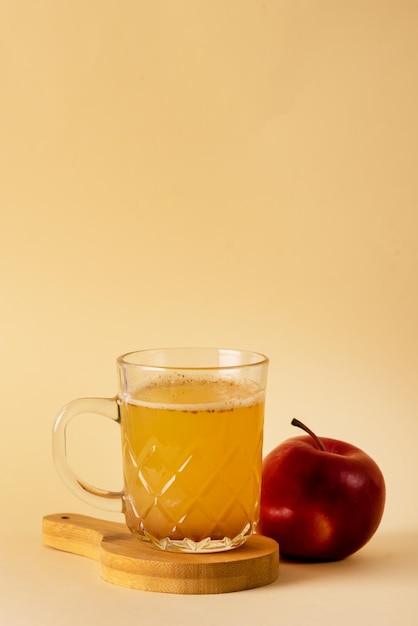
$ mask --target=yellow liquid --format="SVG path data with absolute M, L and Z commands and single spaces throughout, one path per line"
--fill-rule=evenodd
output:
M 226 379 L 210 380 L 185 379 L 179 378 L 161 381 L 137 390 L 133 397 L 121 402 L 121 418 L 125 484 L 124 495 L 126 521 L 132 532 L 149 536 L 152 540 L 182 540 L 186 538 L 198 543 L 208 537 L 212 540 L 234 539 L 252 533 L 258 520 L 261 472 L 264 402 L 263 393 L 252 383 L 239 383 Z

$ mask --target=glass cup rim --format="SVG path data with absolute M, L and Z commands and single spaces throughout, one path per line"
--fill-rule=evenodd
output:
M 194 370 L 237 370 L 257 366 L 267 365 L 269 361 L 268 357 L 262 353 L 250 350 L 236 349 L 228 349 L 209 347 L 189 347 L 150 348 L 131 351 L 124 353 L 117 358 L 117 364 L 122 367 L 126 366 L 144 368 L 158 371 L 177 370 Z M 169 364 L 153 363 L 145 358 L 164 354 L 169 355 L 173 355 L 183 353 L 183 359 L 188 355 L 196 355 L 200 353 L 223 356 L 236 357 L 237 362 L 225 364 L 219 363 L 215 365 L 185 365 L 179 362 L 176 365 L 175 361 Z M 239 357 L 242 361 L 238 362 Z

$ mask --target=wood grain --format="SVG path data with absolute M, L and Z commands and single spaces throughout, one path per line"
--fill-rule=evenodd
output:
M 47 546 L 93 559 L 99 562 L 101 577 L 107 582 L 134 589 L 179 594 L 208 594 L 238 591 L 270 584 L 278 578 L 279 570 L 279 559 L 278 544 L 272 539 L 259 535 L 252 535 L 243 546 L 230 551 L 207 554 L 182 554 L 163 551 L 146 542 L 139 540 L 131 534 L 125 524 L 69 513 L 59 513 L 43 517 L 43 542 Z

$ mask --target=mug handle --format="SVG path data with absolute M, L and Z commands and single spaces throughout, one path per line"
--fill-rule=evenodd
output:
M 55 419 L 53 430 L 52 447 L 54 463 L 59 475 L 68 488 L 80 499 L 92 506 L 114 512 L 122 513 L 122 501 L 123 491 L 110 491 L 95 487 L 80 479 L 73 471 L 68 462 L 66 446 L 66 430 L 69 423 L 75 416 L 84 413 L 92 413 L 104 416 L 120 424 L 118 397 L 114 398 L 82 398 L 74 400 L 63 407 Z

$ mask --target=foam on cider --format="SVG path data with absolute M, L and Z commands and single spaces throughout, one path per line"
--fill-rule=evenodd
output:
M 250 380 L 238 381 L 227 377 L 203 378 L 188 376 L 181 374 L 177 375 L 162 376 L 154 381 L 140 386 L 131 394 L 123 396 L 123 400 L 132 405 L 171 410 L 196 412 L 201 411 L 221 411 L 232 410 L 238 407 L 248 407 L 261 403 L 264 399 L 264 393 L 256 383 Z

